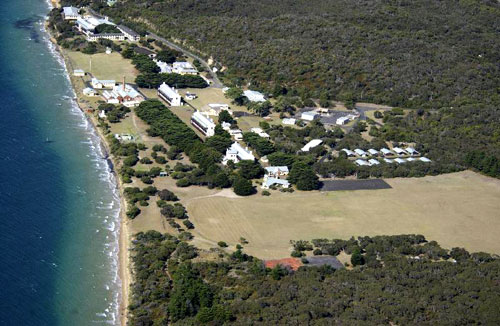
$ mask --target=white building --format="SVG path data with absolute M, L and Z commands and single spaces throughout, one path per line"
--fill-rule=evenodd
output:
M 301 148 L 301 151 L 306 152 L 307 152 L 311 149 L 316 147 L 322 143 L 323 141 L 319 139 L 314 139 L 310 141 L 309 141 L 305 146 Z
M 268 177 L 279 178 L 283 176 L 287 176 L 289 174 L 289 170 L 287 166 L 272 166 L 268 167 L 265 167 L 266 174 Z
M 87 41 L 94 42 L 95 42 L 101 39 L 104 39 L 112 41 L 125 41 L 125 37 L 124 34 L 120 33 L 102 33 L 98 34 L 90 33 L 87 36 Z
M 172 69 L 173 73 L 176 73 L 182 75 L 197 75 L 199 71 L 188 62 L 174 62 L 172 65 Z
M 231 147 L 226 150 L 226 154 L 224 158 L 222 163 L 225 165 L 230 161 L 237 163 L 243 160 L 251 160 L 251 161 L 255 160 L 255 157 L 251 151 L 247 148 L 243 148 L 239 143 L 235 142 L 231 145 Z
M 367 156 L 367 154 L 364 150 L 360 149 L 355 149 L 354 152 L 359 156 L 363 157 Z
M 352 151 L 348 149 L 347 149 L 343 148 L 345 149 L 340 150 L 346 153 L 348 157 L 352 157 L 357 155 Z
M 266 101 L 265 96 L 261 93 L 257 91 L 249 90 L 245 90 L 243 93 L 244 96 L 251 102 L 264 102 Z
M 306 111 L 301 114 L 301 119 L 304 120 L 308 121 L 312 121 L 318 117 L 320 115 L 317 112 L 313 111 Z
M 111 22 L 107 18 L 103 19 L 92 16 L 85 16 L 83 17 L 79 16 L 76 21 L 76 26 L 80 32 L 81 32 L 86 35 L 94 34 L 95 28 L 100 25 L 105 24 L 112 25 L 116 25 Z
M 395 154 L 392 151 L 386 148 L 383 148 L 379 151 L 381 152 L 383 156 L 392 156 Z
M 405 155 L 408 153 L 404 150 L 398 147 L 394 147 L 393 150 L 396 154 L 400 156 Z
M 234 113 L 229 109 L 229 105 L 221 103 L 217 104 L 208 104 L 208 107 L 204 112 L 211 116 L 218 116 L 222 111 L 226 111 L 231 115 Z
M 127 107 L 135 107 L 145 100 L 144 96 L 143 96 L 135 89 L 131 85 L 123 83 L 119 85 L 115 85 L 111 91 L 104 91 L 102 96 L 107 103 L 114 104 L 121 104 Z
M 138 42 L 140 39 L 140 35 L 131 29 L 123 25 L 118 25 L 117 28 L 123 33 L 127 40 L 128 40 L 131 42 Z
M 265 132 L 260 128 L 258 127 L 254 127 L 256 128 L 251 128 L 251 130 L 250 131 L 257 134 L 258 135 L 263 138 L 270 138 L 270 135 Z
M 175 106 L 181 106 L 182 104 L 182 99 L 180 95 L 177 90 L 174 89 L 169 86 L 164 82 L 158 89 L 157 93 L 159 97 L 165 101 L 168 105 Z
M 75 69 L 73 72 L 73 76 L 78 77 L 84 77 L 85 75 L 85 71 L 81 69 Z
M 228 130 L 229 134 L 236 140 L 242 140 L 243 138 L 242 131 L 239 129 L 232 129 Z
M 221 124 L 222 129 L 228 131 L 230 130 L 231 124 L 232 123 L 226 122 L 223 121 Z
M 197 110 L 191 117 L 191 124 L 206 136 L 209 137 L 214 135 L 215 133 L 215 126 L 216 126 L 212 119 L 207 117 Z
M 296 119 L 292 118 L 284 118 L 282 121 L 283 124 L 286 125 L 295 125 L 296 121 Z
M 116 85 L 116 81 L 114 80 L 100 80 L 94 77 L 93 79 L 92 77 L 91 83 L 92 87 L 96 89 L 108 88 L 112 88 Z
M 355 164 L 359 166 L 370 166 L 370 163 L 365 160 L 360 159 L 356 159 L 358 160 L 355 160 Z
M 96 96 L 98 95 L 97 90 L 96 92 L 93 88 L 87 87 L 83 89 L 82 93 L 86 96 L 88 96 L 93 97 L 91 96 Z
M 338 125 L 343 125 L 347 124 L 350 120 L 351 119 L 347 116 L 342 116 L 344 117 L 337 118 L 336 123 Z
M 277 185 L 283 188 L 289 188 L 290 186 L 290 184 L 288 180 L 275 178 L 271 177 L 265 177 L 263 181 L 264 181 L 261 187 L 263 189 L 270 189 L 273 185 Z
M 131 141 L 135 138 L 132 135 L 128 134 L 114 134 L 114 136 L 117 140 L 124 141 Z
M 187 92 L 186 92 L 185 96 L 186 100 L 193 100 L 197 98 L 197 95 L 193 93 Z
M 63 16 L 65 20 L 76 20 L 80 17 L 79 13 L 79 9 L 74 7 L 63 7 Z
M 409 147 L 404 150 L 412 156 L 416 156 L 421 154 L 413 148 L 411 147 Z
M 160 68 L 160 72 L 163 73 L 172 73 L 172 68 L 168 63 L 161 61 L 156 61 L 156 65 Z

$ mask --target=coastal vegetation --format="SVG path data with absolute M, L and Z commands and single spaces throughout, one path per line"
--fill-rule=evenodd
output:
M 359 101 L 378 103 L 414 109 L 409 115 L 384 118 L 384 127 L 372 126 L 370 132 L 377 141 L 416 142 L 435 164 L 431 167 L 417 166 L 394 168 L 384 166 L 360 172 L 357 176 L 417 176 L 448 172 L 471 168 L 492 176 L 500 175 L 497 164 L 485 163 L 487 167 L 472 164 L 468 158 L 472 153 L 481 152 L 496 163 L 499 159 L 498 123 L 500 116 L 497 86 L 500 82 L 498 40 L 496 33 L 500 12 L 498 3 L 478 0 L 457 3 L 449 0 L 438 3 L 426 0 L 401 3 L 378 1 L 368 4 L 358 2 L 321 0 L 311 7 L 308 1 L 253 1 L 243 3 L 239 0 L 221 2 L 208 0 L 199 2 L 155 2 L 154 6 L 146 5 L 145 1 L 123 1 L 112 7 L 101 6 L 102 12 L 118 20 L 146 28 L 145 22 L 159 34 L 178 40 L 215 59 L 221 77 L 231 88 L 228 94 L 237 104 L 248 104 L 237 88 L 250 84 L 251 88 L 262 91 L 274 99 L 271 107 L 259 105 L 251 110 L 259 115 L 265 115 L 269 110 L 289 114 L 302 107 L 317 103 L 329 106 L 332 100 L 340 100 L 350 109 Z M 336 164 L 326 164 L 316 171 L 337 171 Z M 359 124 L 353 130 L 358 133 L 363 124 Z M 352 168 L 347 168 L 338 173 L 345 174 Z
M 135 235 L 132 256 L 135 280 L 132 286 L 132 298 L 129 308 L 130 325 L 172 324 L 177 325 L 206 324 L 211 325 L 229 323 L 237 325 L 280 323 L 319 324 L 341 323 L 346 324 L 393 324 L 407 325 L 433 323 L 444 324 L 495 324 L 500 322 L 498 311 L 500 266 L 498 257 L 483 253 L 470 253 L 461 248 L 445 249 L 419 235 L 363 237 L 340 240 L 317 239 L 311 242 L 297 241 L 294 246 L 309 249 L 316 248 L 316 254 L 336 255 L 341 252 L 352 254 L 353 268 L 336 270 L 328 266 L 312 267 L 304 266 L 293 272 L 281 265 L 266 269 L 263 262 L 244 253 L 241 245 L 232 255 L 220 251 L 219 259 L 208 262 L 201 262 L 195 258 L 205 253 L 171 235 L 150 231 Z

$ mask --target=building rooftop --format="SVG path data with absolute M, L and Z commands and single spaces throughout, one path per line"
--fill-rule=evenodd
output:
M 123 25 L 119 25 L 116 27 L 122 31 L 122 32 L 130 35 L 134 37 L 140 37 L 140 35 L 136 32 L 129 28 Z
M 359 166 L 368 166 L 371 164 L 369 163 L 365 160 L 360 159 L 356 159 L 358 160 L 355 160 L 355 163 Z
M 265 167 L 266 172 L 274 174 L 281 172 L 283 173 L 284 172 L 288 173 L 289 171 L 288 167 L 286 166 L 271 166 L 269 167 Z
M 180 96 L 177 91 L 173 88 L 172 88 L 164 82 L 163 82 L 158 89 L 159 91 L 170 98 L 174 98 L 175 97 Z
M 268 188 L 275 184 L 281 185 L 282 186 L 286 188 L 289 187 L 289 181 L 284 179 L 272 178 L 266 178 L 266 179 L 264 182 L 264 186 L 266 186 Z
M 398 147 L 394 147 L 393 150 L 395 152 L 398 154 L 406 154 L 406 151 Z
M 306 152 L 313 148 L 318 146 L 319 145 L 323 142 L 321 139 L 314 139 L 310 141 L 305 145 L 305 146 L 301 148 L 301 152 L 302 151 Z
M 214 127 L 215 127 L 215 123 L 214 122 L 212 119 L 207 117 L 200 112 L 201 111 L 195 111 L 197 112 L 193 113 L 192 118 L 196 120 L 196 122 L 207 128 Z
M 283 124 L 292 125 L 294 125 L 296 121 L 296 119 L 292 118 L 284 118 L 282 121 Z
M 314 117 L 318 116 L 318 113 L 315 111 L 305 111 L 307 112 L 303 112 L 302 111 L 301 116 L 307 116 Z
M 79 14 L 79 9 L 71 6 L 72 7 L 63 7 L 63 12 L 65 16 L 78 16 Z
M 243 93 L 244 96 L 248 98 L 249 101 L 254 102 L 264 102 L 266 101 L 265 96 L 261 93 L 257 91 L 249 90 L 245 90 Z
M 235 142 L 234 142 L 228 150 L 235 151 L 240 159 L 241 160 L 253 160 L 256 158 L 255 157 L 250 150 L 247 149 L 242 147 L 239 143 Z
M 344 149 L 346 148 L 342 149 L 341 151 L 345 152 L 348 156 L 355 156 L 355 153 L 352 151 L 348 149 Z
M 362 156 L 367 154 L 364 150 L 360 149 L 355 149 L 354 152 L 359 155 Z
M 133 51 L 139 54 L 148 55 L 153 55 L 157 54 L 153 51 L 149 49 L 141 47 L 135 47 Z

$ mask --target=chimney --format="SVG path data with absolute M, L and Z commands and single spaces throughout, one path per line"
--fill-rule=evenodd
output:
M 126 89 L 125 84 L 125 76 L 123 76 L 123 91 L 127 90 Z

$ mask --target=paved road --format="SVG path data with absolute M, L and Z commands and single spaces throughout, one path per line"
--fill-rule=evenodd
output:
M 151 32 L 148 32 L 148 37 L 150 37 L 161 42 L 174 49 L 181 52 L 185 55 L 194 59 L 198 60 L 205 68 L 210 75 L 212 80 L 211 87 L 218 88 L 222 88 L 223 86 L 222 82 L 219 79 L 208 64 L 207 62 L 197 55 L 189 51 L 182 48 L 176 44 L 170 41 Z

